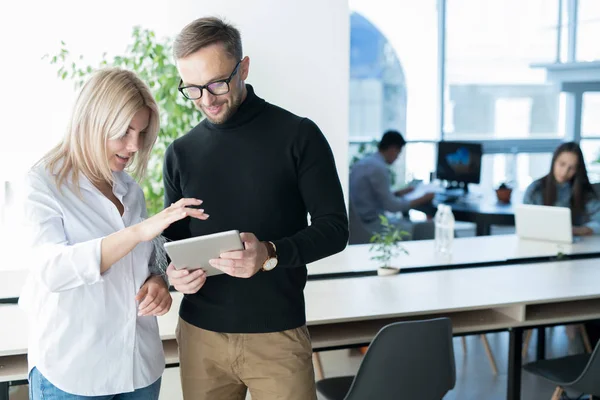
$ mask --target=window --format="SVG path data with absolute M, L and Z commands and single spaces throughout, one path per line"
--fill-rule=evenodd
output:
M 583 139 L 580 143 L 583 155 L 585 160 L 589 178 L 592 183 L 600 182 L 600 163 L 598 162 L 600 159 L 600 140 L 587 140 Z
M 560 10 L 559 20 L 557 21 L 557 25 L 557 29 L 560 29 L 560 40 L 558 52 L 558 62 L 568 62 L 569 36 L 569 0 L 563 0 L 560 4 L 561 9 Z M 554 35 L 558 35 L 558 32 L 553 32 Z M 558 26 L 559 22 L 561 26 Z
M 600 2 L 597 0 L 578 0 L 577 25 L 576 57 L 577 61 L 595 61 L 600 60 L 600 47 L 598 44 L 598 39 L 600 36 Z
M 522 153 L 517 155 L 516 173 L 518 189 L 525 190 L 530 183 L 546 175 L 550 170 L 553 153 Z
M 365 137 L 379 137 L 383 134 L 382 126 L 383 90 L 381 82 L 375 79 L 351 79 L 350 84 L 350 108 L 349 113 L 350 117 L 349 126 L 350 132 L 349 134 L 350 138 Z
M 350 135 L 377 138 L 387 129 L 396 129 L 403 133 L 408 140 L 439 140 L 438 61 L 438 40 L 436 0 L 399 0 L 384 4 L 367 0 L 350 0 L 351 17 L 350 82 Z M 361 104 L 368 106 L 360 108 Z
M 430 178 L 430 173 L 435 172 L 436 164 L 437 146 L 433 143 L 408 143 L 403 151 L 402 156 L 405 162 L 404 173 L 407 183 L 414 179 L 428 182 Z
M 556 26 L 558 18 L 558 0 L 531 0 L 524 2 L 520 0 L 446 0 L 446 55 L 444 100 L 445 110 L 444 133 L 446 138 L 470 140 L 520 138 L 541 138 L 556 137 L 561 134 L 559 127 L 560 102 L 556 88 L 546 83 L 545 71 L 531 68 L 530 64 L 538 62 L 548 62 L 556 60 Z
M 600 92 L 584 92 L 582 100 L 582 118 L 581 133 L 582 137 L 596 137 L 600 138 Z
M 515 154 L 490 154 L 484 155 L 482 160 L 481 183 L 474 191 L 479 192 L 488 193 L 502 183 L 508 183 L 514 188 L 520 191 L 524 191 L 529 185 L 533 181 L 547 174 L 550 168 L 552 153 L 519 153 Z
M 600 92 L 584 92 L 582 99 L 582 114 L 581 133 L 582 139 L 580 143 L 588 171 L 591 182 L 600 182 L 600 165 L 597 160 L 600 160 L 600 111 Z

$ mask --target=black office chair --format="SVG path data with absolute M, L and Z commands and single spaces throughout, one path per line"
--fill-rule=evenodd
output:
M 569 389 L 586 394 L 593 395 L 592 399 L 600 399 L 600 342 L 595 347 L 592 355 L 587 353 L 563 357 L 555 359 L 535 361 L 524 365 L 523 369 L 533 374 L 544 378 L 557 385 L 557 387 L 552 399 L 560 400 L 561 399 L 565 389 Z
M 326 378 L 316 383 L 318 392 L 328 400 L 393 400 L 412 399 L 429 400 L 440 400 L 456 384 L 455 364 L 452 340 L 452 326 L 448 317 L 423 321 L 393 323 L 382 328 L 376 336 L 367 351 L 356 376 Z

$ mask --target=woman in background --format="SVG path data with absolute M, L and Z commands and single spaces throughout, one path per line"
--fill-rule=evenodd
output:
M 560 145 L 554 152 L 550 172 L 545 176 L 533 182 L 527 189 L 524 196 L 523 203 L 528 204 L 568 207 L 571 211 L 573 226 L 573 234 L 579 236 L 591 235 L 600 233 L 600 200 L 589 180 L 582 152 L 578 144 L 573 142 L 568 142 Z
M 27 311 L 29 319 L 28 355 L 30 400 L 71 400 L 80 399 L 113 400 L 157 400 L 165 361 L 156 316 L 165 314 L 171 306 L 171 297 L 166 283 L 161 275 L 151 275 L 150 266 L 163 249 L 157 237 L 172 223 L 188 216 L 200 219 L 209 217 L 200 210 L 189 207 L 201 204 L 199 199 L 183 199 L 148 219 L 143 190 L 125 170 L 130 167 L 136 179 L 143 177 L 159 128 L 158 108 L 147 86 L 133 72 L 117 69 L 108 69 L 97 72 L 84 86 L 77 99 L 65 137 L 28 173 L 25 221 L 31 232 L 30 272 L 19 303 Z

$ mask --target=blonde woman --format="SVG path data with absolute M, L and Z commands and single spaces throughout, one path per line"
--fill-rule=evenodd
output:
M 63 141 L 46 155 L 28 174 L 28 191 L 25 206 L 26 221 L 33 235 L 29 278 L 19 302 L 29 314 L 29 365 L 30 399 L 145 399 L 157 399 L 165 361 L 156 317 L 169 311 L 171 300 L 168 287 L 161 275 L 151 275 L 150 266 L 160 253 L 159 234 L 172 223 L 187 217 L 203 220 L 209 216 L 196 207 L 202 201 L 184 198 L 155 216 L 147 218 L 143 192 L 138 184 L 124 169 L 130 169 L 136 178 L 143 177 L 159 127 L 159 118 L 157 106 L 147 86 L 131 72 L 117 69 L 98 71 L 84 86 L 76 102 L 69 127 Z

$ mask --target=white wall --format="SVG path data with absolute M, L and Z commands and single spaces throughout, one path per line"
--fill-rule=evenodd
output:
M 200 16 L 219 15 L 234 23 L 242 32 L 245 53 L 251 60 L 249 83 L 253 84 L 258 95 L 297 114 L 311 118 L 321 127 L 333 150 L 345 193 L 347 189 L 349 46 L 349 13 L 347 0 L 221 0 L 217 1 L 199 0 L 141 1 L 107 0 L 93 4 L 76 0 L 44 1 L 3 0 L 0 6 L 0 36 L 2 52 L 0 70 L 3 81 L 3 95 L 0 99 L 0 181 L 22 171 L 61 137 L 74 96 L 71 83 L 61 83 L 55 76 L 55 68 L 39 58 L 46 53 L 55 53 L 63 39 L 74 54 L 84 54 L 87 60 L 98 60 L 104 50 L 111 54 L 122 52 L 129 41 L 132 26 L 137 25 L 154 30 L 159 37 L 173 36 L 187 23 Z

